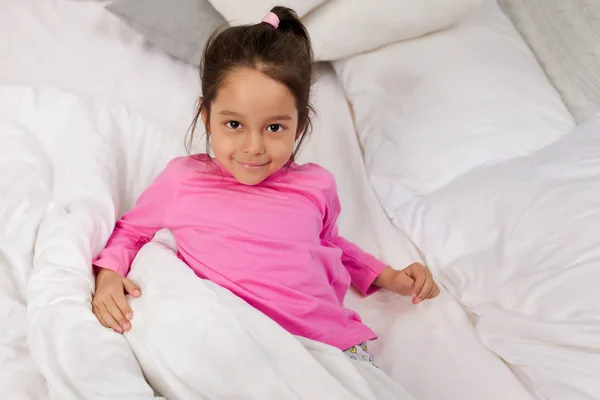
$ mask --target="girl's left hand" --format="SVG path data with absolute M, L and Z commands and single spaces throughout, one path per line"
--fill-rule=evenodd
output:
M 435 282 L 428 267 L 420 263 L 414 263 L 402 270 L 395 270 L 389 267 L 384 270 L 378 279 L 384 284 L 379 286 L 384 287 L 405 296 L 412 295 L 412 303 L 417 304 L 427 299 L 432 299 L 438 296 L 440 292 L 439 288 Z

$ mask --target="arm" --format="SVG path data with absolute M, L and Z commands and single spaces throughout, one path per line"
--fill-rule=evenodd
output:
M 341 206 L 337 192 L 335 180 L 331 176 L 331 187 L 325 192 L 328 202 L 322 235 L 322 239 L 328 242 L 332 245 L 342 250 L 342 263 L 346 268 L 350 275 L 352 284 L 364 295 L 369 295 L 378 289 L 383 282 L 377 278 L 385 271 L 391 269 L 387 264 L 364 251 L 358 246 L 339 235 L 337 224 L 337 220 L 341 211 Z
M 127 274 L 134 257 L 144 244 L 150 241 L 155 233 L 159 230 L 167 227 L 167 216 L 172 207 L 172 202 L 176 194 L 177 172 L 172 160 L 163 171 L 158 175 L 150 186 L 141 195 L 133 209 L 128 212 L 117 222 L 114 230 L 105 247 L 93 262 L 96 267 L 112 270 L 123 276 Z
M 376 291 L 378 287 L 377 283 L 377 279 L 385 269 L 389 268 L 387 264 L 377 259 L 371 255 L 365 252 L 356 245 L 350 242 L 342 237 L 338 235 L 331 238 L 330 243 L 331 243 L 342 250 L 342 262 L 350 275 L 352 284 L 364 295 L 368 295 Z
M 396 270 L 364 251 L 354 244 L 341 237 L 338 232 L 337 222 L 341 209 L 334 178 L 330 177 L 332 182 L 330 189 L 325 192 L 328 198 L 328 207 L 322 234 L 323 239 L 342 250 L 342 262 L 350 274 L 352 283 L 362 294 L 368 295 L 380 288 L 384 288 L 406 296 L 412 295 L 412 303 L 417 304 L 424 300 L 436 297 L 439 293 L 439 289 L 427 267 L 420 263 L 416 262 L 401 270 Z
M 354 244 L 346 240 L 339 235 L 337 225 L 337 220 L 341 211 L 341 206 L 338 195 L 334 177 L 330 175 L 330 182 L 324 193 L 327 200 L 327 206 L 321 239 L 342 250 L 342 262 L 350 274 L 352 283 L 363 295 L 368 295 L 380 288 L 384 288 L 406 296 L 412 295 L 412 304 L 417 304 L 424 300 L 436 297 L 440 292 L 428 268 L 422 264 L 417 262 L 410 265 L 402 270 L 396 270 L 364 251 Z
M 403 296 L 412 296 L 412 304 L 417 304 L 424 300 L 435 298 L 440 292 L 429 269 L 421 263 L 416 262 L 401 270 L 396 270 L 362 250 L 354 244 L 346 240 L 337 234 L 337 227 L 329 228 L 330 236 L 329 242 L 338 247 L 342 250 L 342 262 L 350 274 L 352 283 L 363 295 L 368 295 L 374 292 L 380 287 L 397 293 Z

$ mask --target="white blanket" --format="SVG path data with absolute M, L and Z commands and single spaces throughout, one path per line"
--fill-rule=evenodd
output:
M 373 187 L 396 225 L 410 236 L 422 252 L 442 283 L 472 313 L 478 337 L 488 348 L 508 362 L 534 396 L 541 399 L 589 400 L 600 398 L 600 303 L 597 292 L 600 240 L 598 225 L 600 221 L 600 125 L 599 121 L 569 135 L 575 125 L 555 89 L 550 84 L 530 50 L 494 0 L 485 0 L 482 7 L 452 29 L 336 62 L 334 66 L 355 109 L 356 120 Z
M 0 397 L 43 400 L 49 392 L 60 400 L 95 398 L 147 399 L 155 396 L 125 338 L 101 327 L 89 309 L 94 284 L 89 262 L 105 243 L 117 217 L 130 207 L 141 191 L 172 156 L 183 154 L 182 139 L 198 86 L 194 71 L 149 48 L 95 2 L 27 1 L 0 3 L 0 27 L 13 35 L 0 35 L 0 53 L 9 55 L 12 62 L 0 64 L 0 181 L 3 193 L 0 204 L 1 296 Z M 476 338 L 472 326 L 456 302 L 444 292 L 438 300 L 414 307 L 408 301 L 390 293 L 381 293 L 364 300 L 350 292 L 346 303 L 357 310 L 381 337 L 371 345 L 377 364 L 416 399 L 530 399 L 529 395 L 500 359 L 490 354 Z M 410 245 L 390 224 L 369 187 L 343 93 L 333 74 L 327 69 L 315 88 L 315 104 L 319 113 L 314 136 L 303 153 L 303 161 L 317 161 L 336 174 L 344 210 L 339 229 L 350 239 L 399 268 L 419 258 Z M 149 376 L 153 365 L 168 361 L 194 371 L 211 362 L 200 357 L 178 364 L 186 354 L 175 353 L 171 361 L 149 357 L 144 364 Z M 158 386 L 162 377 L 173 390 L 186 388 L 172 374 L 148 378 Z M 270 375 L 265 391 L 286 379 L 281 371 L 279 375 Z M 287 348 L 272 346 L 271 350 L 286 353 Z M 29 326 L 25 326 L 26 297 Z M 144 300 L 152 301 L 152 295 L 144 292 Z M 243 377 L 232 375 L 226 384 Z M 328 371 L 330 382 L 337 372 Z M 191 306 L 182 300 L 181 309 Z M 33 365 L 28 349 L 38 365 Z
M 380 370 L 365 362 L 353 361 L 339 350 L 323 344 L 292 336 L 267 317 L 228 291 L 209 281 L 199 279 L 175 254 L 175 243 L 168 231 L 160 231 L 155 240 L 144 247 L 135 259 L 130 277 L 143 287 L 144 296 L 131 302 L 135 315 L 132 329 L 126 336 L 150 383 L 168 399 L 214 398 L 225 399 L 299 399 L 382 400 L 389 399 L 408 400 L 413 399 Z
M 7 231 L 20 234 L 21 238 L 7 252 L 11 256 L 34 249 L 33 270 L 28 281 L 29 343 L 33 355 L 48 383 L 53 398 L 150 398 L 154 394 L 143 378 L 138 360 L 154 386 L 171 399 L 202 398 L 226 398 L 252 390 L 257 398 L 278 398 L 403 399 L 411 398 L 379 370 L 365 363 L 353 363 L 338 350 L 320 344 L 309 344 L 310 353 L 297 340 L 246 304 L 199 280 L 172 255 L 151 254 L 133 276 L 139 280 L 144 294 L 135 310 L 153 318 L 134 321 L 133 340 L 137 361 L 123 337 L 101 327 L 90 312 L 93 279 L 90 266 L 91 257 L 103 246 L 114 224 L 116 195 L 127 168 L 121 170 L 113 163 L 117 147 L 131 147 L 130 139 L 144 135 L 144 141 L 159 140 L 159 135 L 147 124 L 139 132 L 114 129 L 121 123 L 131 123 L 132 115 L 121 121 L 116 109 L 55 90 L 44 90 L 39 95 L 27 88 L 3 88 L 0 93 L 3 105 L 12 102 L 15 107 L 6 108 L 4 131 L 7 152 L 1 155 L 10 163 L 1 176 L 11 180 L 15 196 L 6 196 Z M 15 258 L 8 266 L 27 281 L 31 258 Z M 27 142 L 43 151 L 32 153 L 17 150 L 16 145 Z M 35 126 L 41 122 L 53 124 L 52 135 L 44 135 Z M 207 307 L 212 299 L 206 290 L 213 290 L 221 302 L 219 309 Z M 10 114 L 14 113 L 32 117 L 20 127 Z M 153 159 L 161 153 L 169 153 L 168 146 L 156 146 Z M 199 331 L 198 321 L 206 322 Z M 176 320 L 160 319 L 165 315 Z M 212 350 L 203 349 L 209 343 Z
M 117 106 L 107 106 L 100 102 L 51 89 L 40 91 L 24 88 L 1 88 L 0 100 L 4 106 L 2 115 L 5 167 L 0 174 L 12 189 L 3 205 L 7 231 L 17 239 L 6 250 L 11 262 L 7 266 L 12 273 L 21 274 L 23 283 L 30 274 L 33 253 L 34 267 L 28 282 L 29 346 L 53 396 L 62 399 L 109 398 L 144 399 L 154 395 L 124 337 L 101 327 L 90 311 L 93 280 L 89 263 L 93 254 L 99 250 L 111 231 L 120 197 L 119 188 L 138 180 L 149 182 L 151 174 L 141 171 L 136 176 L 133 169 L 145 159 L 157 160 L 172 152 L 168 146 L 178 142 Z M 414 308 L 399 296 L 383 293 L 363 301 L 351 292 L 348 301 L 382 337 L 372 345 L 378 364 L 417 398 L 436 398 L 442 390 L 449 390 L 453 398 L 494 398 L 499 386 L 506 386 L 516 399 L 528 399 L 522 387 L 499 360 L 490 356 L 476 340 L 469 323 L 459 307 L 444 293 L 439 300 Z M 317 122 L 318 132 L 328 128 L 333 133 L 310 142 L 305 155 L 326 165 L 340 176 L 340 190 L 346 211 L 340 225 L 344 232 L 368 249 L 398 265 L 405 265 L 407 252 L 400 249 L 401 237 L 393 230 L 370 192 L 362 164 L 352 162 L 353 158 L 331 160 L 328 150 L 336 143 L 338 150 L 358 157 L 359 151 L 356 141 L 342 141 L 345 131 L 335 129 L 341 121 Z M 180 370 L 152 374 L 154 365 L 180 365 L 184 371 L 200 371 L 214 365 L 214 360 L 188 356 L 194 351 L 184 352 L 163 347 L 161 355 L 155 352 L 142 363 L 153 383 L 169 393 L 189 393 L 185 382 L 197 383 L 202 380 L 175 379 Z M 337 365 L 346 359 L 320 355 L 325 347 L 312 345 L 314 360 L 305 362 L 314 365 L 318 360 L 330 373 L 318 376 L 334 385 L 336 371 L 346 371 Z M 263 389 L 277 391 L 293 372 L 308 376 L 319 369 L 301 367 L 302 356 L 297 356 L 298 364 L 287 373 L 281 368 L 269 378 Z M 342 92 L 329 73 L 321 79 L 321 111 L 335 106 L 336 102 L 327 104 L 329 95 Z M 146 153 L 130 153 L 131 167 L 119 165 L 118 148 L 135 148 L 149 142 L 157 143 Z M 266 338 L 262 344 L 275 353 L 285 355 L 298 350 L 298 346 L 280 346 Z M 224 391 L 243 374 L 233 375 L 232 365 L 223 373 L 229 381 L 215 381 Z M 168 341 L 189 349 L 206 343 L 194 340 Z M 181 295 L 179 309 L 193 309 L 194 302 Z M 154 297 L 141 281 L 146 302 L 160 301 L 162 296 Z M 164 330 L 155 330 L 154 344 L 160 343 L 169 337 Z M 18 378 L 22 383 L 40 375 L 31 369 Z M 457 377 L 470 384 L 464 387 L 454 387 Z M 359 172 L 353 180 L 346 173 L 354 169 Z M 356 381 L 354 377 L 343 383 L 350 388 Z M 285 361 L 272 356 L 272 366 Z M 485 371 L 485 376 L 476 376 L 476 370 Z
M 418 200 L 411 201 L 395 210 L 395 221 L 410 233 L 427 255 L 429 264 L 439 272 L 442 282 L 476 317 L 477 334 L 486 345 L 510 364 L 538 399 L 594 400 L 600 398 L 600 303 L 597 290 L 600 274 L 600 115 L 592 120 L 546 148 L 533 155 L 478 169 L 459 178 L 445 187 Z

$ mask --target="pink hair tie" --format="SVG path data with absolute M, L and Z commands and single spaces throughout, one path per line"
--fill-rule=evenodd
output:
M 265 22 L 271 25 L 276 29 L 277 29 L 280 21 L 278 17 L 275 13 L 271 12 L 270 12 L 266 14 L 262 20 L 262 22 Z

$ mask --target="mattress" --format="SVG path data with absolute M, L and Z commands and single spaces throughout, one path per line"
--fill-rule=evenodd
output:
M 107 238 L 117 217 L 130 208 L 138 195 L 170 158 L 183 153 L 183 138 L 198 92 L 197 71 L 173 60 L 148 45 L 95 2 L 53 1 L 11 1 L 0 4 L 0 28 L 6 34 L 0 35 L 0 53 L 9 55 L 12 62 L 0 65 L 0 184 L 4 191 L 0 205 L 0 308 L 1 312 L 0 393 L 5 399 L 74 399 L 101 398 L 145 399 L 157 396 L 146 379 L 154 382 L 149 365 L 143 370 L 139 360 L 158 363 L 162 360 L 135 353 L 135 337 L 123 337 L 100 327 L 89 309 L 94 280 L 88 263 Z M 478 340 L 472 323 L 455 299 L 444 291 L 437 300 L 414 307 L 409 300 L 383 291 L 364 300 L 352 292 L 346 300 L 381 337 L 371 346 L 379 367 L 416 399 L 529 399 L 533 398 L 499 357 L 493 354 Z M 390 223 L 370 186 L 342 86 L 331 69 L 321 65 L 313 102 L 319 112 L 312 138 L 301 155 L 301 161 L 319 162 L 337 176 L 343 210 L 339 229 L 347 237 L 399 269 L 420 258 L 410 240 Z M 206 367 L 206 360 L 177 353 L 172 361 L 192 371 Z M 328 365 L 327 349 L 305 346 L 302 360 L 321 360 L 321 367 Z M 269 391 L 269 380 L 287 382 L 293 368 L 267 376 L 263 398 L 278 398 Z M 244 376 L 218 371 L 229 379 L 220 386 L 222 391 L 237 389 L 231 382 L 243 382 Z M 174 390 L 183 388 L 175 378 L 165 383 Z M 301 369 L 309 377 L 312 369 Z M 359 398 L 374 398 L 369 393 Z

